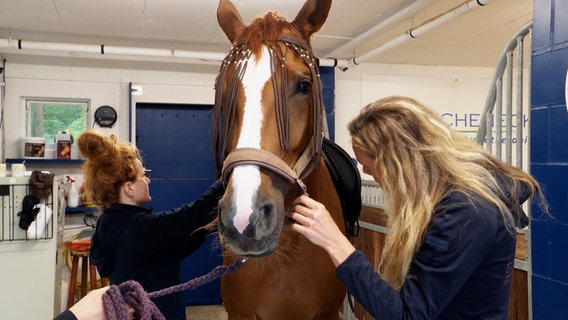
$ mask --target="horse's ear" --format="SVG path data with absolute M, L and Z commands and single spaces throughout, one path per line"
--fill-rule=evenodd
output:
M 309 41 L 311 35 L 316 32 L 322 27 L 328 16 L 331 5 L 332 0 L 307 0 L 297 15 L 292 24 L 295 25 L 305 38 L 305 39 Z
M 234 43 L 240 36 L 243 32 L 246 27 L 243 22 L 241 17 L 238 11 L 234 5 L 228 0 L 220 0 L 219 5 L 217 11 L 217 16 L 218 22 L 220 26 L 231 43 Z

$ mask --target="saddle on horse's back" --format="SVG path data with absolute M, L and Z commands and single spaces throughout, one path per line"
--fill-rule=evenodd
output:
M 362 206 L 361 195 L 361 178 L 355 162 L 346 151 L 329 139 L 325 138 L 323 140 L 322 153 L 326 164 L 341 201 L 346 233 L 348 237 L 358 236 L 359 230 L 358 220 Z

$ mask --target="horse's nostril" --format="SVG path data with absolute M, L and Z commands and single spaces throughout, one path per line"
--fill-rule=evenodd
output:
M 274 211 L 275 209 L 274 204 L 269 203 L 262 206 L 261 207 L 259 211 L 261 217 L 265 219 L 270 217 Z
M 273 232 L 273 228 L 277 225 L 277 219 L 276 208 L 275 204 L 271 202 L 268 202 L 259 207 L 258 214 L 258 225 L 260 234 L 264 235 L 269 234 Z

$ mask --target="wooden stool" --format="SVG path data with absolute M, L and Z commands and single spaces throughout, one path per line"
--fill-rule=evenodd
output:
M 67 309 L 74 305 L 75 301 L 75 294 L 79 261 L 81 259 L 81 285 L 80 298 L 84 297 L 89 291 L 98 288 L 97 279 L 97 271 L 95 266 L 89 262 L 89 258 L 90 250 L 82 251 L 84 250 L 78 251 L 70 250 L 70 254 L 72 258 L 71 274 L 68 295 Z M 101 277 L 101 287 L 107 285 L 108 283 L 107 279 Z M 88 286 L 88 281 L 90 280 L 90 289 Z M 87 278 L 87 274 L 89 274 L 89 280 Z

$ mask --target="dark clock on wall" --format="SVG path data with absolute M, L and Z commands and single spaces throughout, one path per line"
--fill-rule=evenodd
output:
M 104 127 L 112 127 L 115 123 L 117 119 L 117 114 L 116 110 L 112 107 L 107 105 L 103 105 L 96 109 L 94 117 L 95 117 L 95 121 L 99 126 Z

